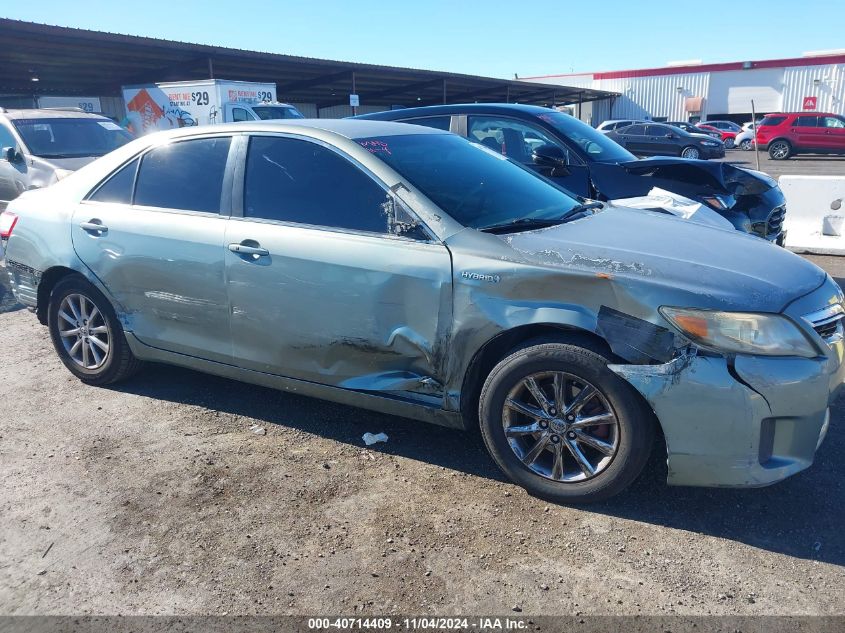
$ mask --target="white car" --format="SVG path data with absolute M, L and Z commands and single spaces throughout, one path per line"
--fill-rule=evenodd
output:
M 601 123 L 596 129 L 596 130 L 606 134 L 618 128 L 626 127 L 635 123 L 643 123 L 646 121 L 626 119 L 627 120 L 607 120 Z
M 742 127 L 742 132 L 738 133 L 734 141 L 735 146 L 743 150 L 748 151 L 754 149 L 755 143 L 755 134 L 754 130 L 755 126 L 755 122 L 747 122 Z

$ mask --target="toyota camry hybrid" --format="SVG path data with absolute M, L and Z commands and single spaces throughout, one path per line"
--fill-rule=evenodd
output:
M 577 198 L 496 152 L 444 131 L 390 122 L 304 120 L 293 122 L 255 122 L 171 131 L 133 141 L 46 189 L 25 192 L 0 217 L 12 292 L 47 327 L 57 354 L 70 372 L 89 385 L 105 385 L 129 378 L 145 362 L 163 362 L 395 415 L 466 429 L 478 427 L 494 460 L 507 476 L 533 494 L 561 502 L 596 501 L 621 491 L 640 474 L 659 434 L 665 444 L 670 485 L 763 487 L 809 467 L 828 427 L 829 403 L 843 380 L 843 294 L 834 281 L 816 266 L 771 243 L 737 231 L 708 227 L 655 211 L 628 209 Z

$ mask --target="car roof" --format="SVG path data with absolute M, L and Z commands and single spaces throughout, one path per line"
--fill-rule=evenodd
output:
M 797 112 L 775 112 L 769 113 L 763 116 L 786 116 L 797 115 L 820 116 L 842 116 L 832 112 L 810 111 L 803 111 Z
M 0 110 L 0 114 L 11 120 L 30 119 L 40 119 L 38 118 L 51 119 L 66 118 L 70 119 L 79 118 L 90 118 L 98 120 L 111 120 L 106 117 L 101 115 L 85 112 L 79 109 L 72 109 L 58 108 L 54 109 L 46 108 L 41 109 L 10 109 Z
M 209 126 L 193 126 L 157 133 L 171 137 L 193 136 L 199 132 L 245 132 L 249 131 L 298 133 L 305 129 L 319 130 L 332 133 L 350 139 L 356 139 L 377 136 L 417 135 L 428 134 L 448 134 L 448 132 L 432 128 L 390 121 L 368 121 L 351 118 L 353 119 L 290 119 L 255 121 L 247 121 Z
M 559 111 L 546 107 L 521 104 L 499 103 L 467 103 L 465 104 L 455 104 L 413 107 L 359 115 L 356 119 L 393 119 L 427 115 L 450 114 L 457 112 L 466 113 L 482 113 L 521 114 L 527 117 Z

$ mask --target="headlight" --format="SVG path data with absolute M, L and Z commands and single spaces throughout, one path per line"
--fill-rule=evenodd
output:
M 800 329 L 791 321 L 781 315 L 715 311 L 662 306 L 659 310 L 662 315 L 683 334 L 700 346 L 720 352 L 773 356 L 797 356 L 809 358 L 815 357 L 820 354 Z
M 714 141 L 702 141 L 702 145 L 710 147 L 718 147 L 719 145 L 720 144 Z
M 716 210 L 726 210 L 733 206 L 733 202 L 722 196 L 714 195 L 712 196 L 702 196 L 701 198 L 707 205 Z

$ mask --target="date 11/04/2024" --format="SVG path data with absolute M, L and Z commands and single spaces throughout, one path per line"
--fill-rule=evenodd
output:
M 385 630 L 394 629 L 407 631 L 430 630 L 472 630 L 491 631 L 522 630 L 526 629 L 528 625 L 527 621 L 517 618 L 507 618 L 489 617 L 471 618 L 419 617 L 397 619 L 381 617 L 363 618 L 351 618 L 337 617 L 335 618 L 309 618 L 307 623 L 310 630 L 359 630 L 364 629 Z

